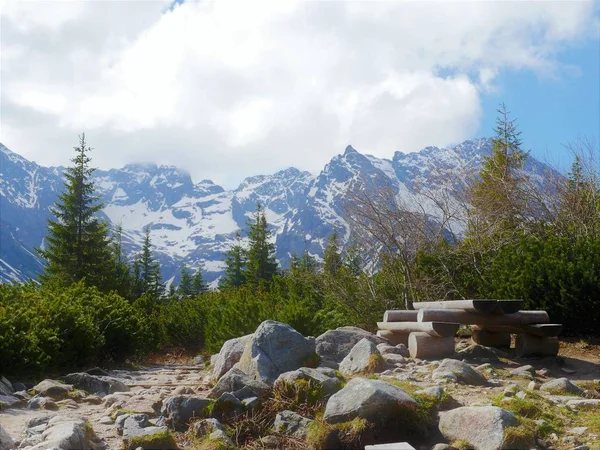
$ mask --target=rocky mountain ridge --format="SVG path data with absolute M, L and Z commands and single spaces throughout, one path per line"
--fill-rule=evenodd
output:
M 441 189 L 447 181 L 440 173 L 476 173 L 483 157 L 491 151 L 491 141 L 486 138 L 466 141 L 452 148 L 428 147 L 416 153 L 395 153 L 391 159 L 383 159 L 360 153 L 349 145 L 344 153 L 334 156 L 317 176 L 292 167 L 272 174 L 248 177 L 235 189 L 227 190 L 208 179 L 194 183 L 188 173 L 173 166 L 159 166 L 152 164 L 129 164 L 119 169 L 97 170 L 94 175 L 98 192 L 105 205 L 101 215 L 113 225 L 122 224 L 125 252 L 131 256 L 140 250 L 144 227 L 149 227 L 156 255 L 161 262 L 164 280 L 176 280 L 182 264 L 194 269 L 201 266 L 208 281 L 215 281 L 222 274 L 224 254 L 234 242 L 236 232 L 241 231 L 243 237 L 246 224 L 259 202 L 264 206 L 277 249 L 277 260 L 286 268 L 292 253 L 302 254 L 306 249 L 318 259 L 322 256 L 328 238 L 335 230 L 341 238 L 342 247 L 352 242 L 350 225 L 345 218 L 348 195 L 354 186 L 366 181 L 380 185 L 391 185 L 400 197 L 419 207 L 433 208 L 418 190 L 425 185 L 429 190 Z M 22 157 L 0 144 L 0 281 L 23 281 L 37 276 L 43 265 L 34 248 L 43 247 L 47 220 L 51 218 L 50 208 L 63 188 L 62 167 L 44 167 Z M 529 156 L 524 169 L 542 181 L 548 166 Z

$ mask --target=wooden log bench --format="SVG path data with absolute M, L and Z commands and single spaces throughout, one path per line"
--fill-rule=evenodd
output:
M 553 356 L 558 353 L 558 337 L 563 325 L 549 323 L 549 315 L 544 311 L 521 311 L 523 300 L 484 300 L 460 300 L 421 302 L 413 303 L 414 311 L 404 310 L 390 310 L 385 312 L 383 322 L 378 322 L 378 335 L 387 339 L 395 345 L 402 343 L 408 346 L 411 356 L 417 358 L 437 358 L 454 354 L 454 337 L 460 325 L 473 326 L 472 341 L 485 346 L 504 348 L 511 348 L 511 334 L 516 334 L 515 349 L 516 356 L 530 356 L 534 355 Z

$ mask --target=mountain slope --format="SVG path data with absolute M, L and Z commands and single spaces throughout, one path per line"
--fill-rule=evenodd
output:
M 345 218 L 352 191 L 367 184 L 374 189 L 390 185 L 401 199 L 415 208 L 423 208 L 435 217 L 435 206 L 419 192 L 424 186 L 430 191 L 443 189 L 451 180 L 443 174 L 477 173 L 483 156 L 491 151 L 491 141 L 484 139 L 467 141 L 450 149 L 428 147 L 419 152 L 407 154 L 396 152 L 390 160 L 362 154 L 349 145 L 343 154 L 335 156 L 317 176 L 291 167 L 270 175 L 260 175 L 247 178 L 235 189 L 228 191 L 208 180 L 194 183 L 187 172 L 172 166 L 132 164 L 119 169 L 97 170 L 94 175 L 97 189 L 105 205 L 102 214 L 113 226 L 122 225 L 125 252 L 133 256 L 140 249 L 144 227 L 149 227 L 156 254 L 162 263 L 164 280 L 176 280 L 182 264 L 195 268 L 202 265 L 207 280 L 214 281 L 219 277 L 223 268 L 223 255 L 231 246 L 238 231 L 245 237 L 246 224 L 259 202 L 265 209 L 277 248 L 277 258 L 284 267 L 293 253 L 301 254 L 306 249 L 319 259 L 322 255 L 328 238 L 335 230 L 345 246 L 352 240 L 350 227 Z M 23 158 L 0 144 L 0 281 L 21 281 L 37 275 L 44 264 L 35 253 L 35 248 L 42 246 L 51 207 L 63 187 L 62 168 L 45 168 Z M 544 173 L 552 169 L 532 158 L 527 158 L 526 171 L 535 175 L 542 183 Z

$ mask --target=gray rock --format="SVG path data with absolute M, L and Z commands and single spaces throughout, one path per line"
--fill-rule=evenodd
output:
M 328 376 L 316 369 L 303 367 L 297 370 L 281 374 L 274 383 L 274 387 L 279 383 L 286 381 L 292 383 L 298 380 L 309 380 L 320 386 L 325 397 L 328 397 L 341 389 L 342 382 L 336 377 L 332 377 Z
M 69 393 L 73 391 L 73 385 L 64 384 L 58 381 L 50 379 L 46 379 L 33 387 L 33 390 L 45 397 L 49 397 L 55 400 L 61 400 L 68 397 Z
M 221 424 L 217 419 L 213 418 L 208 418 L 193 423 L 192 430 L 193 436 L 201 439 L 215 431 L 219 430 L 223 431 L 223 428 Z
M 91 426 L 87 420 L 82 418 L 73 418 L 57 415 L 49 420 L 46 428 L 41 434 L 41 442 L 30 449 L 32 450 L 53 449 L 96 449 L 98 446 L 94 441 L 95 436 L 92 430 L 90 434 Z
M 27 404 L 27 408 L 34 410 L 40 409 L 51 410 L 58 410 L 58 405 L 51 399 L 46 397 L 40 396 L 34 396 Z
M 501 357 L 506 357 L 509 355 L 507 353 L 501 350 L 492 347 L 488 347 L 477 344 L 472 344 L 464 349 L 457 352 L 457 355 L 462 358 L 473 359 L 482 359 L 495 360 Z
M 493 450 L 505 448 L 505 432 L 506 428 L 518 425 L 518 420 L 514 414 L 510 412 L 494 406 L 482 406 L 480 407 L 462 407 L 445 412 L 440 414 L 439 429 L 442 434 L 448 441 L 463 440 L 465 441 L 476 450 Z
M 56 413 L 43 413 L 41 414 L 33 417 L 27 420 L 25 423 L 26 428 L 32 428 L 41 425 L 47 425 L 47 424 L 50 420 L 51 419 L 56 416 Z
M 143 428 L 150 426 L 149 418 L 147 414 L 125 414 L 117 416 L 115 422 L 117 433 L 125 438 L 128 438 L 132 436 L 137 435 L 137 430 Z
M 195 391 L 188 386 L 179 386 L 172 391 L 172 395 L 194 395 Z
M 205 361 L 203 356 L 202 355 L 198 355 L 193 358 L 193 364 L 197 365 L 201 365 L 204 364 Z
M 451 446 L 447 444 L 440 443 L 435 445 L 430 449 L 433 450 L 451 450 L 452 448 Z
M 274 424 L 274 428 L 276 432 L 296 437 L 305 440 L 308 428 L 313 421 L 289 410 L 286 410 L 281 412 L 277 413 Z
M 600 408 L 600 399 L 571 399 L 566 401 L 566 406 L 573 410 L 575 410 L 580 407 L 593 407 Z
M 258 380 L 253 379 L 247 374 L 236 368 L 233 368 L 221 377 L 217 383 L 209 393 L 209 398 L 217 398 L 226 392 L 235 392 L 240 390 L 245 387 L 249 388 L 260 398 L 264 398 L 269 396 L 271 392 L 270 386 Z
M 439 386 L 432 386 L 434 387 L 429 387 L 421 390 L 415 391 L 415 394 L 424 395 L 437 399 L 439 401 L 441 401 L 444 395 L 445 391 L 443 387 Z
M 221 395 L 214 403 L 212 410 L 212 416 L 222 421 L 227 421 L 241 414 L 245 411 L 245 407 L 243 403 L 231 393 L 227 392 Z
M 2 376 L 0 378 L 0 395 L 4 395 L 8 396 L 13 394 L 15 390 L 13 385 L 12 384 L 9 380 Z
M 332 368 L 320 366 L 321 367 L 317 367 L 316 370 L 331 378 L 337 377 L 336 372 L 336 370 Z
M 413 414 L 417 405 L 416 401 L 400 388 L 380 380 L 374 380 L 362 378 L 354 378 L 346 384 L 344 388 L 332 396 L 327 403 L 324 416 L 325 421 L 333 424 L 348 421 L 358 417 L 364 418 L 376 424 L 380 424 L 397 414 L 407 415 Z
M 265 448 L 269 448 L 278 449 L 282 448 L 281 445 L 281 441 L 280 437 L 273 435 L 269 435 L 260 438 L 260 442 L 263 446 Z
M 533 378 L 535 375 L 535 369 L 530 365 L 524 365 L 526 366 L 521 366 L 512 370 L 511 371 L 511 375 L 516 376 L 521 376 L 529 378 Z
M 18 406 L 22 404 L 23 398 L 20 398 L 14 395 L 1 395 L 0 393 L 0 406 L 3 410 L 4 409 L 10 408 Z M 31 396 L 28 397 L 31 398 Z
M 471 385 L 484 385 L 486 382 L 486 378 L 480 373 L 464 362 L 451 359 L 444 359 L 435 371 L 433 372 L 432 377 L 434 380 L 447 378 L 451 379 L 455 378 L 460 383 Z
M 161 417 L 165 425 L 172 429 L 179 431 L 184 431 L 187 427 L 188 422 L 193 418 L 204 418 L 206 413 L 205 409 L 213 402 L 209 399 L 197 396 L 181 395 L 167 398 L 163 403 L 161 410 Z
M 552 393 L 567 393 L 577 395 L 583 395 L 583 390 L 573 383 L 566 378 L 558 378 L 547 382 L 541 385 L 540 390 L 545 391 Z
M 109 376 L 109 373 L 106 371 L 98 367 L 94 367 L 85 371 L 87 373 L 91 375 L 102 376 Z
M 18 398 L 22 400 L 26 400 L 27 401 L 34 397 L 28 393 L 29 392 L 22 390 L 24 391 L 15 391 L 13 395 Z
M 103 416 L 99 421 L 100 425 L 101 424 L 109 425 L 114 423 L 114 420 L 109 416 Z
M 10 450 L 14 448 L 15 448 L 15 444 L 14 440 L 2 426 L 0 423 L 0 450 Z
M 528 385 L 528 389 L 532 391 L 535 390 L 539 390 L 540 388 L 540 384 L 535 381 L 531 381 Z
M 341 327 L 334 330 L 330 330 L 319 336 L 316 340 L 316 351 L 321 356 L 324 361 L 329 361 L 335 364 L 339 364 L 347 356 L 350 351 L 360 340 L 364 338 L 368 339 L 375 344 L 387 344 L 388 341 L 360 328 L 354 327 Z
M 223 430 L 214 430 L 209 436 L 209 440 L 213 441 L 220 442 L 224 445 L 229 447 L 233 447 L 235 446 L 233 442 L 226 434 Z
M 212 354 L 210 358 L 210 365 L 214 367 L 215 364 L 219 356 L 219 354 Z
M 213 374 L 212 372 L 213 379 L 217 380 L 232 368 L 241 358 L 244 352 L 247 343 L 251 340 L 253 335 L 251 334 L 244 336 L 243 337 L 231 339 L 224 343 L 219 353 L 216 357 L 213 364 Z
M 367 338 L 363 338 L 354 346 L 340 364 L 339 369 L 342 374 L 346 376 L 352 375 L 369 371 L 375 369 L 383 369 L 380 363 L 382 359 L 381 355 L 375 344 Z
M 92 375 L 88 373 L 83 372 L 81 373 L 74 373 L 64 376 L 63 379 L 67 382 L 78 388 L 93 394 L 113 394 L 119 392 L 127 392 L 130 390 L 128 386 L 116 378 L 105 376 Z
M 272 385 L 280 374 L 306 366 L 312 361 L 316 362 L 315 341 L 313 337 L 306 338 L 288 325 L 274 321 L 266 321 L 261 323 L 251 338 L 247 343 L 243 354 L 236 366 L 254 379 Z
M 385 363 L 392 366 L 400 364 L 405 364 L 407 360 L 406 358 L 401 355 L 397 354 L 393 354 L 385 353 L 386 354 L 382 354 L 383 359 Z

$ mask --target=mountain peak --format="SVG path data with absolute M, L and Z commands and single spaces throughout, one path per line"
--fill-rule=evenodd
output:
M 348 145 L 345 150 L 344 155 L 345 156 L 349 154 L 356 153 L 358 153 L 358 151 L 351 146 L 353 145 Z

